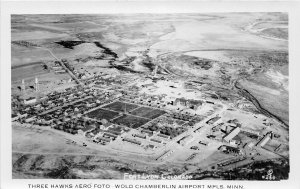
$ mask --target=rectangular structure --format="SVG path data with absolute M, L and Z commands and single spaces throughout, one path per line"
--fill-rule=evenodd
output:
M 235 128 L 228 134 L 223 138 L 226 142 L 228 142 L 238 134 L 239 134 L 240 130 L 240 129 L 241 128 L 237 127 Z

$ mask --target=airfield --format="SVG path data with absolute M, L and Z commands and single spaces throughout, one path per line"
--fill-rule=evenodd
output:
M 289 169 L 288 46 L 288 16 L 283 13 L 235 13 L 219 14 L 170 14 L 154 15 L 150 14 L 130 15 L 13 15 L 11 20 L 12 26 L 12 87 L 12 136 L 13 178 L 58 178 L 73 179 L 77 178 L 124 179 L 124 175 L 147 174 L 151 175 L 178 176 L 195 179 L 234 179 L 263 180 L 262 175 L 272 168 L 277 180 L 288 179 Z

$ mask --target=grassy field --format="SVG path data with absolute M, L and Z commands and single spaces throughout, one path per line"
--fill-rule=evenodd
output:
M 116 101 L 118 102 L 114 102 L 108 105 L 104 106 L 104 108 L 109 109 L 114 111 L 123 112 L 125 111 L 125 105 L 126 107 L 126 112 L 127 112 L 134 109 L 140 107 L 137 105 L 126 103 L 122 103 L 124 102 Z
M 117 116 L 118 116 L 119 113 L 118 112 L 108 111 L 110 110 L 105 110 L 100 108 L 100 109 L 95 110 L 87 114 L 88 117 L 96 119 L 104 119 L 109 120 L 115 118 Z
M 142 118 L 129 115 L 124 115 L 114 120 L 114 123 L 122 125 L 125 125 L 132 128 L 137 128 L 143 125 L 149 121 L 151 120 Z
M 147 118 L 150 119 L 154 119 L 165 113 L 164 111 L 156 109 L 145 107 L 141 107 L 137 109 L 130 113 L 133 115 L 134 115 Z
M 43 74 L 49 73 L 49 71 L 44 69 L 40 62 L 36 64 L 34 64 L 26 66 L 16 67 L 12 69 L 11 80 L 13 81 L 30 78 L 34 78 L 35 76 L 39 76 Z

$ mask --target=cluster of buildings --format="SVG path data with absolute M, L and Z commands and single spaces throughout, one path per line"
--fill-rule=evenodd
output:
M 163 96 L 153 95 L 148 95 L 144 93 L 142 94 L 137 93 L 139 92 L 135 92 L 123 91 L 122 101 L 123 100 L 132 103 L 139 104 L 141 105 L 154 107 L 159 108 L 163 108 L 166 106 L 166 102 L 163 100 Z
M 272 139 L 274 136 L 274 132 L 267 132 L 266 134 L 262 135 L 261 131 L 253 130 L 247 127 L 243 127 L 237 119 L 232 119 L 227 121 L 226 123 L 222 121 L 221 117 L 217 115 L 217 116 L 210 119 L 205 123 L 212 126 L 211 132 L 207 134 L 207 138 L 218 141 L 223 144 L 217 150 L 224 152 L 222 153 L 229 154 L 243 156 L 242 159 L 248 155 L 254 154 L 253 149 L 270 147 L 266 146 Z M 218 166 L 224 166 L 232 164 L 237 162 L 232 160 L 225 163 L 222 163 Z M 276 151 L 276 148 L 272 150 Z M 244 159 L 236 161 L 241 161 Z
M 100 125 L 97 126 L 87 132 L 85 132 L 85 136 L 93 142 L 96 143 L 104 145 L 108 144 L 113 141 L 120 137 L 125 131 L 126 133 L 126 128 L 123 127 L 118 125 L 115 125 L 104 120 L 105 121 L 101 121 Z
M 135 130 L 132 135 L 127 137 L 129 139 L 133 139 L 131 140 L 136 141 L 140 144 L 137 145 L 144 146 L 145 148 L 146 149 L 154 149 L 158 147 L 159 146 L 163 145 L 167 142 L 171 140 L 171 137 L 167 135 L 163 134 L 158 131 L 152 131 L 147 129 L 141 128 L 142 129 Z M 127 140 L 127 142 L 131 142 L 129 141 Z M 137 144 L 136 142 L 135 144 Z
M 181 120 L 186 121 L 191 121 L 198 116 L 194 115 L 191 115 L 187 113 L 183 114 L 179 112 L 172 112 L 168 114 L 167 115 L 167 116 L 172 118 Z
M 19 103 L 14 98 L 13 105 L 12 121 L 15 121 L 31 123 L 39 125 L 52 125 L 53 128 L 72 134 L 80 134 L 85 136 L 89 141 L 100 144 L 105 145 L 119 138 L 124 142 L 143 147 L 146 149 L 154 149 L 165 144 L 177 136 L 182 134 L 190 127 L 203 120 L 206 117 L 188 112 L 183 113 L 182 109 L 189 109 L 195 112 L 199 110 L 205 102 L 201 100 L 197 100 L 182 98 L 177 98 L 173 99 L 167 98 L 165 94 L 159 95 L 149 95 L 145 93 L 141 94 L 139 86 L 133 85 L 125 85 L 131 79 L 124 79 L 118 76 L 106 75 L 98 75 L 92 77 L 80 79 L 86 86 L 79 85 L 57 92 L 52 92 L 41 98 L 32 97 Z M 162 109 L 168 113 L 158 119 L 154 119 L 133 132 L 129 135 L 123 135 L 126 129 L 131 130 L 125 126 L 110 123 L 106 120 L 98 120 L 86 117 L 85 114 L 102 105 L 112 102 L 117 99 L 127 102 Z M 240 132 L 257 140 L 256 147 L 264 147 L 273 137 L 273 133 L 268 133 L 261 137 L 259 132 L 244 128 L 234 120 L 225 125 L 219 124 L 211 129 L 223 133 L 220 139 L 214 135 L 209 135 L 211 139 L 216 139 L 229 145 L 222 145 L 218 150 L 230 154 L 243 155 L 243 151 L 238 147 L 239 143 L 235 139 Z M 193 135 L 185 135 L 176 142 L 185 147 L 194 140 Z M 179 125 L 169 125 L 162 121 L 161 118 L 177 120 L 183 123 Z M 205 122 L 209 125 L 214 125 L 222 119 L 218 115 Z M 39 82 L 36 77 L 34 84 L 34 90 L 39 91 Z M 163 159 L 173 152 L 167 152 L 157 159 Z M 55 71 L 64 70 L 62 65 L 56 65 Z M 26 90 L 25 81 L 22 79 L 21 90 Z M 72 70 L 77 77 L 80 77 L 73 68 L 67 68 Z M 199 144 L 206 146 L 208 143 L 199 141 Z M 198 146 L 192 146 L 192 150 L 199 150 Z
M 160 138 L 171 139 L 181 134 L 187 130 L 187 126 L 182 125 L 178 125 L 174 126 L 174 124 L 169 125 L 167 120 L 171 120 L 174 121 L 174 119 L 169 116 L 168 113 L 164 115 L 166 116 L 159 117 L 159 118 L 147 123 L 146 124 L 142 126 L 142 132 L 146 133 L 150 135 L 157 134 L 158 137 Z M 187 122 L 182 122 L 185 123 Z
M 182 106 L 188 108 L 189 108 L 196 111 L 200 108 L 201 108 L 201 107 L 203 103 L 203 101 L 199 100 L 194 100 L 182 98 L 176 98 L 175 102 L 174 100 L 174 105 L 178 106 Z
M 31 104 L 21 102 L 13 104 L 18 107 L 13 108 L 13 120 L 23 122 L 31 122 L 38 125 L 51 125 L 57 120 L 64 122 L 69 119 L 73 119 L 82 116 L 86 112 L 96 107 L 113 100 L 117 97 L 119 93 L 112 91 L 104 91 L 88 87 L 83 87 L 79 85 L 72 88 L 68 88 L 61 92 L 56 91 L 49 94 L 39 99 L 32 99 L 34 100 Z
M 260 147 L 264 147 L 273 137 L 273 133 L 271 132 L 269 132 L 265 134 L 259 141 L 256 145 L 256 146 Z

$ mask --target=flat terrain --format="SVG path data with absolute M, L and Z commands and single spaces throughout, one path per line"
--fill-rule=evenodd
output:
M 114 124 L 115 123 L 122 125 L 125 125 L 131 128 L 137 128 L 141 126 L 151 120 L 145 118 L 139 117 L 128 115 L 124 115 L 120 117 L 118 117 L 118 118 L 114 120 Z
M 139 106 L 133 104 L 125 103 L 117 101 L 117 102 L 112 103 L 103 107 L 104 108 L 106 108 L 114 111 L 123 112 L 126 110 L 127 112 L 132 110 L 138 108 Z
M 12 69 L 12 81 L 16 81 L 19 80 L 20 77 L 26 79 L 34 78 L 35 76 L 39 76 L 44 74 L 49 73 L 49 70 L 44 69 L 40 61 L 35 64 L 22 66 L 20 67 L 16 67 Z
M 13 140 L 12 147 L 13 151 L 23 153 L 29 153 L 33 152 L 37 154 L 42 153 L 49 154 L 53 153 L 54 154 L 66 153 L 75 154 L 90 154 L 97 153 L 97 151 L 83 148 L 78 144 L 66 144 L 66 138 L 53 132 L 41 129 L 33 128 L 29 128 L 17 126 L 13 125 L 13 132 L 12 136 Z
M 153 119 L 159 116 L 164 114 L 165 112 L 161 110 L 157 109 L 154 109 L 145 107 L 141 107 L 131 112 L 132 115 L 136 115 L 142 117 L 148 118 L 149 119 Z
M 99 120 L 104 119 L 109 120 L 114 118 L 118 116 L 120 114 L 117 112 L 111 111 L 99 108 L 99 109 L 93 111 L 87 114 L 88 117 L 96 119 L 101 119 Z

